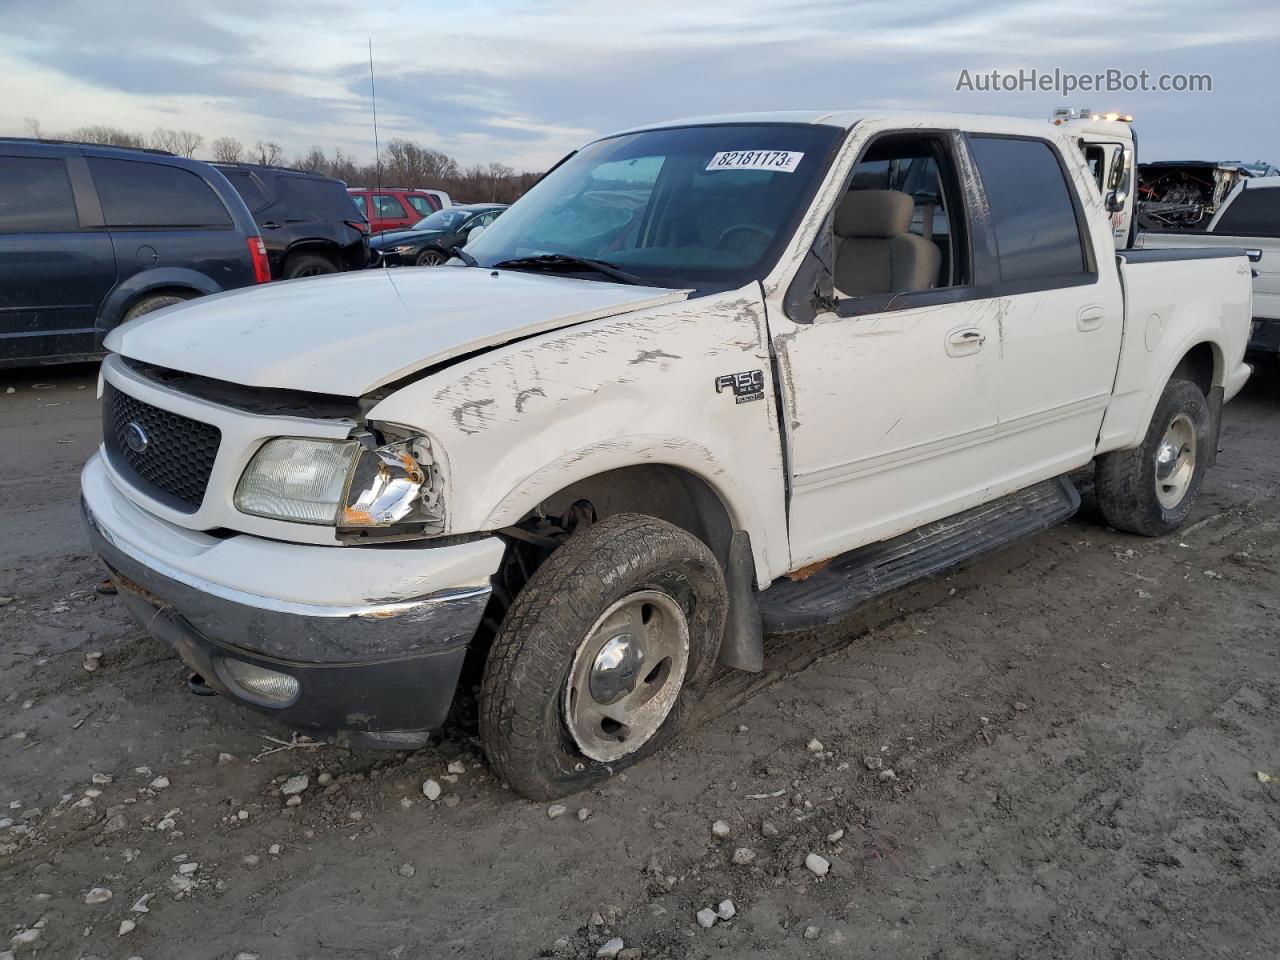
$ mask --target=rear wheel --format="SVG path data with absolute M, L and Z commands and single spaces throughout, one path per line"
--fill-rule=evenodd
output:
M 301 254 L 290 256 L 286 263 L 284 274 L 284 279 L 291 279 L 332 274 L 338 272 L 338 266 L 327 257 L 317 254 Z
M 1205 396 L 1197 386 L 1185 380 L 1172 380 L 1166 385 L 1142 444 L 1137 449 L 1109 452 L 1098 459 L 1095 484 L 1099 505 L 1108 523 L 1118 529 L 1150 536 L 1165 535 L 1175 530 L 1185 522 L 1197 498 L 1211 451 L 1207 448 L 1212 436 L 1209 407 Z
M 126 322 L 164 307 L 184 302 L 191 297 L 178 294 L 153 294 L 155 295 L 144 296 L 132 305 L 125 314 L 123 320 Z
M 670 523 L 635 514 L 622 514 L 603 520 L 575 534 L 539 567 L 515 599 L 496 636 L 486 664 L 480 704 L 480 733 L 488 758 L 498 775 L 524 796 L 538 800 L 558 798 L 583 789 L 650 756 L 677 733 L 691 692 L 705 682 L 715 662 L 727 607 L 725 584 L 717 561 L 701 541 Z
M 420 253 L 415 261 L 415 266 L 438 266 L 444 263 L 446 259 L 445 255 L 439 251 L 433 249 L 429 249 Z

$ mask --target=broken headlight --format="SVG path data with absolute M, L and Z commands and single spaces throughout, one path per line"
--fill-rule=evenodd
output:
M 238 482 L 234 503 L 241 512 L 281 520 L 334 526 L 351 532 L 396 527 L 410 535 L 432 532 L 443 525 L 438 480 L 427 439 L 413 434 L 399 440 L 384 432 L 381 443 L 370 434 L 343 441 L 275 437 L 257 451 Z

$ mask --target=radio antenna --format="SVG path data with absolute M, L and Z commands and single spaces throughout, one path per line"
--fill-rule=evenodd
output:
M 377 120 L 376 99 L 376 87 L 372 49 L 372 38 L 368 37 L 368 47 L 373 125 L 373 131 L 375 147 L 375 172 L 376 188 L 380 193 L 381 187 L 381 167 Z M 370 213 L 372 214 L 377 203 L 376 194 L 372 201 Z

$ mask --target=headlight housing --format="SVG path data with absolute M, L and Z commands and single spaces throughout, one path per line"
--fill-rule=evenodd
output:
M 406 254 L 414 252 L 416 248 L 414 244 L 403 244 L 392 247 L 393 252 L 400 254 Z
M 382 444 L 370 432 L 346 441 L 285 437 L 270 439 L 256 452 L 238 482 L 234 502 L 240 512 L 273 519 L 337 527 L 339 531 L 370 532 L 376 530 L 421 536 L 442 530 L 444 520 L 438 475 L 427 438 L 414 434 L 393 440 L 389 431 L 381 430 Z

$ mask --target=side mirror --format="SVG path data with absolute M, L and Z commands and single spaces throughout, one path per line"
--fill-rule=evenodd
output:
M 1124 179 L 1128 162 L 1128 152 L 1122 147 L 1118 151 L 1113 161 L 1109 177 L 1108 189 L 1113 191 L 1119 189 Z
M 1107 195 L 1105 203 L 1106 210 L 1111 213 L 1115 213 L 1122 212 L 1125 208 L 1127 202 L 1128 196 L 1126 191 L 1117 189 L 1112 191 Z
M 465 243 L 469 243 L 477 238 L 485 231 L 486 227 L 482 225 L 475 227 L 468 231 L 466 238 Z

